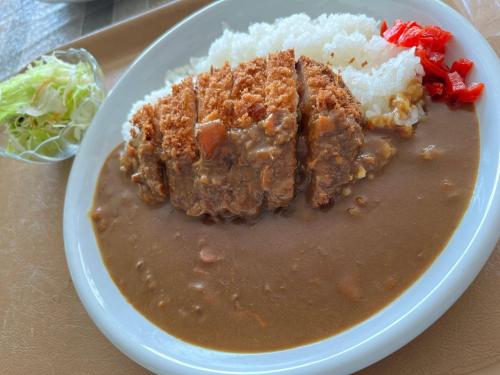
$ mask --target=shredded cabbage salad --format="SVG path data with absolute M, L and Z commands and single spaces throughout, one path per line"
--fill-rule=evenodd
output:
M 5 81 L 0 83 L 0 128 L 4 133 L 4 140 L 2 145 L 6 151 L 18 155 L 31 151 L 46 156 L 56 156 L 62 152 L 66 144 L 79 144 L 86 129 L 89 125 L 105 97 L 105 93 L 96 82 L 92 66 L 88 63 L 83 61 L 73 64 L 65 62 L 53 55 L 44 56 L 30 64 L 25 71 Z

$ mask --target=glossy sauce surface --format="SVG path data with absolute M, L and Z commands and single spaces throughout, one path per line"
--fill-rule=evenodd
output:
M 453 110 L 442 104 L 429 104 L 427 119 L 418 126 L 415 136 L 408 140 L 392 137 L 398 153 L 379 176 L 364 180 L 350 187 L 351 195 L 339 197 L 334 207 L 328 210 L 316 210 L 306 203 L 304 194 L 299 194 L 288 208 L 277 213 L 264 214 L 252 222 L 211 223 L 190 217 L 168 205 L 154 207 L 146 205 L 137 196 L 137 190 L 119 170 L 118 149 L 112 153 L 103 167 L 97 186 L 92 214 L 97 239 L 106 265 L 114 281 L 132 305 L 152 322 L 176 337 L 201 346 L 227 351 L 246 352 L 268 351 L 289 348 L 328 337 L 364 320 L 388 304 L 415 281 L 441 251 L 458 224 L 469 201 L 474 186 L 479 154 L 479 132 L 475 111 Z

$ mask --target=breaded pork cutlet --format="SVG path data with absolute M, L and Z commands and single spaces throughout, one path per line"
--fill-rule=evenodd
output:
M 266 105 L 267 117 L 263 124 L 264 131 L 275 151 L 271 158 L 266 161 L 261 173 L 261 181 L 262 187 L 266 194 L 267 205 L 269 209 L 273 209 L 287 206 L 294 197 L 295 187 L 295 175 L 297 168 L 296 146 L 297 142 L 297 107 L 298 103 L 297 84 L 297 78 L 295 68 L 295 58 L 293 49 L 281 52 L 273 53 L 268 56 L 267 61 L 266 90 Z
M 294 181 L 296 162 L 295 150 L 297 129 L 296 109 L 298 101 L 297 97 L 293 50 L 270 54 L 265 58 L 257 58 L 247 63 L 243 63 L 236 67 L 233 74 L 234 80 L 231 98 L 234 104 L 234 116 L 233 125 L 229 133 L 236 153 L 238 157 L 231 171 L 231 180 L 235 195 L 234 206 L 240 210 L 239 215 L 253 216 L 263 208 L 274 209 L 288 205 L 294 194 Z
M 228 138 L 227 132 L 231 125 L 232 117 L 232 104 L 229 99 L 233 82 L 231 67 L 226 63 L 221 69 L 212 68 L 210 72 L 200 74 L 197 79 L 197 86 L 198 120 L 195 126 L 195 134 L 196 146 L 199 151 L 199 158 L 193 166 L 194 178 L 193 188 L 197 198 L 192 207 L 187 210 L 188 215 L 197 216 L 206 214 L 212 216 L 228 216 L 230 212 L 228 205 L 231 200 L 231 187 L 228 181 L 228 176 L 234 161 L 235 155 L 231 143 Z
M 238 156 L 237 163 L 231 174 L 232 183 L 238 190 L 236 204 L 245 207 L 245 213 L 249 216 L 256 214 L 262 208 L 274 209 L 288 205 L 294 194 L 294 180 L 296 165 L 296 157 L 295 153 L 297 126 L 296 110 L 298 99 L 295 75 L 293 50 L 270 54 L 265 58 L 257 58 L 247 63 L 240 64 L 234 71 L 234 83 L 231 97 L 234 102 L 234 122 L 229 134 Z
M 300 119 L 300 137 L 305 140 L 306 148 L 300 152 L 311 194 L 312 205 L 318 207 L 330 204 L 342 187 L 373 168 L 380 156 L 372 150 L 358 157 L 363 138 L 361 127 L 362 117 L 360 107 L 340 78 L 326 66 L 302 56 L 296 64 L 293 50 L 287 50 L 242 63 L 233 69 L 227 64 L 196 76 L 196 84 L 190 76 L 172 87 L 172 94 L 159 99 L 154 106 L 146 104 L 132 118 L 137 130 L 132 131 L 132 139 L 122 160 L 123 169 L 133 173 L 133 180 L 140 184 L 141 196 L 147 201 L 163 201 L 169 193 L 171 204 L 192 216 L 235 217 L 253 217 L 265 208 L 271 210 L 288 206 L 296 191 L 298 123 Z M 393 156 L 388 150 L 382 157 Z
M 178 84 L 173 85 L 171 95 L 161 98 L 156 104 L 156 110 L 163 136 L 162 146 L 163 146 L 162 158 L 165 164 L 168 177 L 168 184 L 171 204 L 175 207 L 187 211 L 192 208 L 197 199 L 193 192 L 193 163 L 197 158 L 197 150 L 194 137 L 194 125 L 197 119 L 196 98 L 192 78 L 188 77 Z
M 233 76 L 234 80 L 231 92 L 231 100 L 233 104 L 233 120 L 228 134 L 237 157 L 229 175 L 229 182 L 232 186 L 233 198 L 230 205 L 232 213 L 241 216 L 254 216 L 261 210 L 264 197 L 260 182 L 260 171 L 262 167 L 262 163 L 256 153 L 256 148 L 264 141 L 259 124 L 266 116 L 265 101 L 266 60 L 262 58 L 257 58 L 251 61 L 240 64 L 234 69 Z
M 259 213 L 265 202 L 270 209 L 287 206 L 294 194 L 294 175 L 296 166 L 295 141 L 297 130 L 296 110 L 298 99 L 295 76 L 293 50 L 269 55 L 267 58 L 257 58 L 249 62 L 239 64 L 232 72 L 228 66 L 199 75 L 197 84 L 198 106 L 198 121 L 195 132 L 197 145 L 200 151 L 200 158 L 195 165 L 195 183 L 199 199 L 194 210 L 187 212 L 193 215 L 208 214 L 214 216 L 234 216 L 251 217 Z
M 300 108 L 302 115 L 302 124 L 308 147 L 308 154 L 306 164 L 306 170 L 310 177 L 311 204 L 315 207 L 324 206 L 330 204 L 342 186 L 354 180 L 355 160 L 363 141 L 362 124 L 362 112 L 359 104 L 345 85 L 340 76 L 332 72 L 330 68 L 307 57 L 301 56 L 297 64 L 297 70 L 299 82 Z
M 131 140 L 127 143 L 125 151 L 122 155 L 120 161 L 121 169 L 131 175 L 131 180 L 138 184 L 140 198 L 149 203 L 155 203 L 164 201 L 166 199 L 168 190 L 166 182 L 166 176 L 164 164 L 161 159 L 162 147 L 162 135 L 154 106 L 147 103 L 137 111 L 133 116 L 131 120 L 134 126 L 131 130 Z

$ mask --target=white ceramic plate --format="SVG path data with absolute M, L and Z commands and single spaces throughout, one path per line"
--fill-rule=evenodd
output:
M 469 285 L 487 259 L 499 236 L 500 222 L 499 176 L 500 172 L 500 113 L 498 107 L 500 100 L 500 68 L 497 56 L 488 44 L 468 22 L 450 8 L 440 2 L 429 0 L 392 1 L 388 0 L 372 2 L 360 0 L 317 1 L 297 0 L 245 1 L 228 0 L 216 3 L 193 15 L 161 37 L 138 58 L 112 91 L 96 117 L 83 142 L 74 162 L 67 189 L 64 213 L 64 235 L 67 260 L 76 289 L 85 307 L 97 325 L 110 340 L 127 355 L 154 372 L 168 374 L 264 374 L 282 372 L 289 374 L 343 374 L 353 372 L 386 356 L 418 335 L 447 310 Z M 455 57 L 466 55 L 477 63 L 471 80 L 486 82 L 486 90 L 477 107 L 481 125 L 481 151 L 479 175 L 471 203 L 461 223 L 441 255 L 416 283 L 394 302 L 371 318 L 340 334 L 316 343 L 288 350 L 261 354 L 236 354 L 213 351 L 188 344 L 169 335 L 146 320 L 127 302 L 111 279 L 102 261 L 88 216 L 98 173 L 108 153 L 121 141 L 120 128 L 132 104 L 149 92 L 162 86 L 166 70 L 188 63 L 189 57 L 206 55 L 210 43 L 221 34 L 224 25 L 244 31 L 250 23 L 272 20 L 302 11 L 314 17 L 325 12 L 365 13 L 376 18 L 391 21 L 397 18 L 416 20 L 425 24 L 437 24 L 456 35 L 450 49 Z

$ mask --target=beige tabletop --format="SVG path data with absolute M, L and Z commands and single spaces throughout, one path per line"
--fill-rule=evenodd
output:
M 75 39 L 143 12 L 170 3 L 175 0 L 97 0 L 88 2 L 58 3 L 45 2 L 55 0 L 0 0 L 0 80 L 14 73 L 41 54 L 67 43 Z
M 98 330 L 87 315 L 76 294 L 66 266 L 62 234 L 62 216 L 65 188 L 72 161 L 51 165 L 36 165 L 0 158 L 0 374 L 12 375 L 31 374 L 145 374 L 149 373 L 120 353 Z M 365 375 L 395 374 L 422 375 L 500 375 L 500 245 L 496 249 L 486 265 L 472 285 L 448 312 L 420 336 L 392 355 L 359 373 Z M 74 43 L 90 50 L 102 64 L 110 88 L 136 55 L 159 34 L 208 0 L 185 0 L 178 2 L 163 1 L 170 4 L 148 14 Z M 473 21 L 499 52 L 500 6 L 498 0 L 478 1 L 453 1 L 454 5 Z M 140 34 L 135 32 L 133 46 L 116 37 L 145 25 Z M 136 4 L 141 11 L 151 8 L 162 1 L 138 0 Z M 2 12 L 4 4 L 14 0 L 0 0 L 0 29 L 4 25 Z M 123 1 L 120 6 L 131 7 L 130 14 L 138 11 L 131 1 Z M 2 38 L 5 34 L 0 30 L 0 60 L 6 53 L 2 46 Z M 29 54 L 27 50 L 16 56 L 18 64 Z M 81 30 L 74 37 L 86 33 L 82 23 Z M 0 64 L 3 74 L 5 65 L 4 58 Z M 121 1 L 106 1 L 114 6 Z

